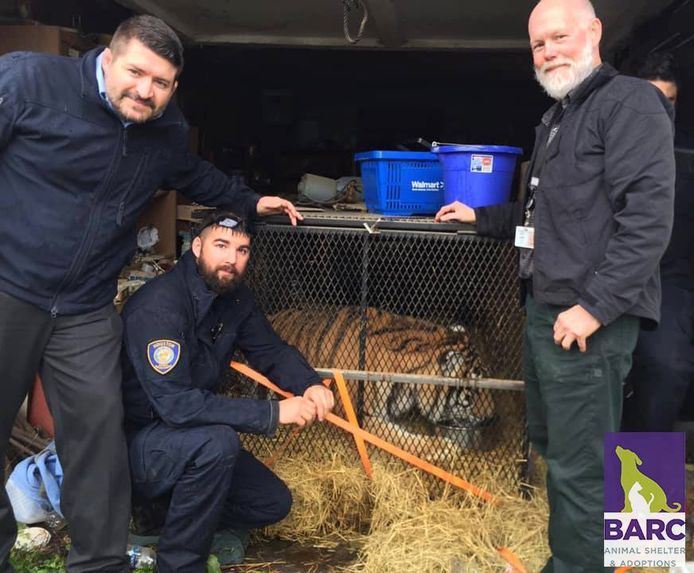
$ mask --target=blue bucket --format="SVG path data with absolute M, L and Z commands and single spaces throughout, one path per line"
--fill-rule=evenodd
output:
M 511 187 L 518 157 L 522 154 L 522 148 L 502 146 L 461 145 L 433 146 L 432 152 L 436 153 L 443 167 L 444 189 L 444 202 L 447 204 L 457 200 L 471 207 L 479 207 L 508 202 L 511 194 Z

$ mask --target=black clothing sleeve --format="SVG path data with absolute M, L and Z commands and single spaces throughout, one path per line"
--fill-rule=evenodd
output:
M 613 210 L 614 231 L 608 243 L 604 257 L 585 286 L 585 291 L 578 303 L 606 326 L 633 307 L 643 290 L 647 280 L 655 274 L 670 237 L 673 221 L 675 165 L 673 127 L 670 119 L 657 104 L 655 94 L 651 94 L 654 104 L 643 103 L 644 92 L 636 92 L 626 99 L 615 103 L 611 109 L 606 111 L 602 124 L 604 131 L 605 179 L 609 200 Z
M 475 208 L 476 228 L 478 235 L 492 237 L 497 239 L 510 240 L 515 239 L 515 227 L 522 224 L 522 214 L 523 206 L 517 202 L 505 203 L 491 206 Z
M 294 347 L 283 341 L 275 331 L 257 304 L 253 300 L 253 306 L 250 313 L 241 325 L 237 341 L 238 348 L 242 351 L 251 366 L 259 371 L 278 385 L 282 389 L 289 391 L 298 396 L 302 395 L 309 386 L 322 383 L 320 376 L 310 367 L 301 353 Z
M 257 204 L 260 196 L 248 187 L 233 180 L 210 163 L 186 151 L 183 155 L 176 160 L 176 168 L 166 181 L 166 187 L 178 190 L 191 200 L 206 206 L 230 208 L 239 215 L 248 218 L 255 218 L 257 214 Z

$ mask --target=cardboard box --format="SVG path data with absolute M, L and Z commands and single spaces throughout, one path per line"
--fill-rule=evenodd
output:
M 198 221 L 202 219 L 200 213 L 204 211 L 213 209 L 213 208 L 200 205 L 191 204 L 189 205 L 177 205 L 177 219 L 181 221 Z

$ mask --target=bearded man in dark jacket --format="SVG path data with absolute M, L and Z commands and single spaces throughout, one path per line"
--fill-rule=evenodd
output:
M 520 275 L 527 316 L 524 355 L 529 439 L 548 464 L 547 488 L 550 505 L 549 538 L 552 555 L 543 572 L 603 572 L 603 449 L 605 432 L 618 432 L 622 408 L 622 385 L 630 367 L 640 321 L 653 327 L 659 319 L 661 290 L 658 263 L 666 248 L 672 227 L 675 171 L 673 143 L 672 105 L 644 80 L 622 76 L 600 58 L 601 23 L 588 0 L 541 0 L 531 14 L 528 28 L 537 80 L 556 102 L 545 114 L 537 130 L 524 201 L 474 209 L 457 202 L 442 207 L 436 219 L 476 223 L 478 234 L 515 240 L 520 253 Z

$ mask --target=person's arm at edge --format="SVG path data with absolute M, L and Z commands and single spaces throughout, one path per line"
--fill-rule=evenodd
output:
M 261 196 L 247 186 L 239 183 L 208 162 L 186 151 L 175 161 L 176 167 L 175 172 L 168 177 L 164 187 L 176 189 L 193 201 L 208 206 L 230 208 L 240 215 L 248 217 L 263 216 L 285 213 L 288 217 L 293 226 L 304 218 L 290 201 L 276 196 Z
M 483 207 L 472 208 L 462 203 L 456 201 L 442 207 L 435 216 L 436 222 L 454 221 L 465 223 L 475 224 L 477 235 L 509 240 L 514 237 L 516 226 L 521 224 L 522 213 L 520 204 L 516 202 Z

